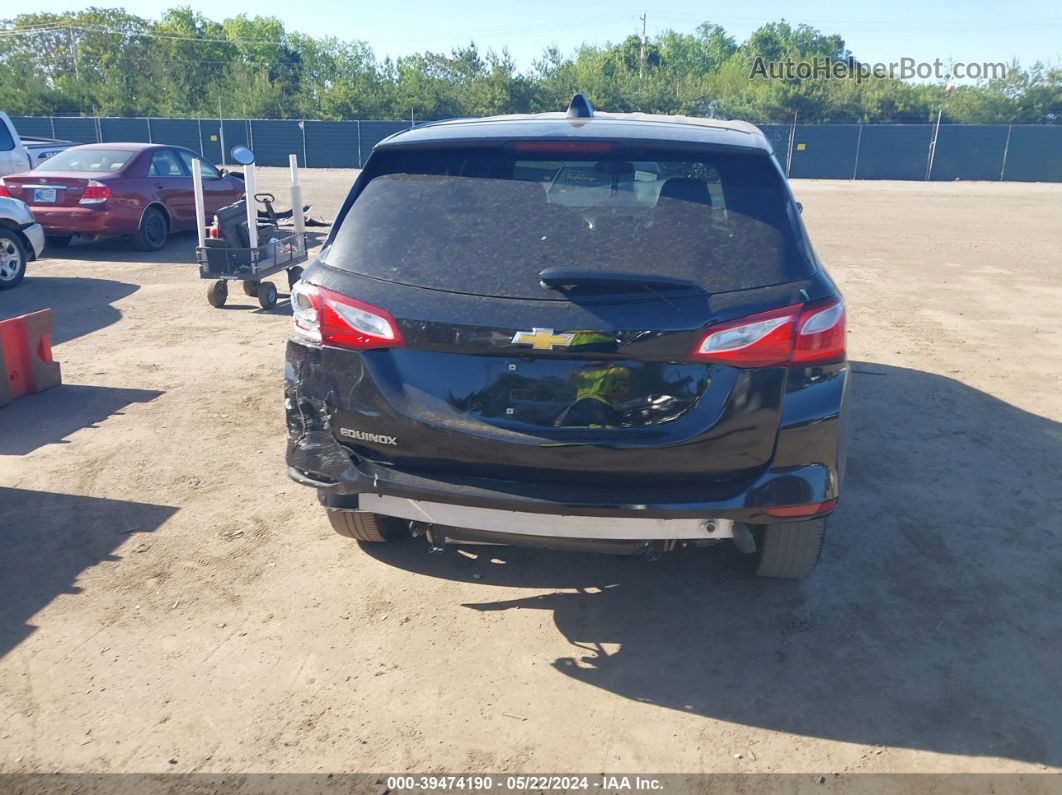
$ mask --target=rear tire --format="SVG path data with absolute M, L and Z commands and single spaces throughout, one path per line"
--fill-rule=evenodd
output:
M 273 309 L 276 305 L 278 296 L 278 292 L 276 286 L 270 282 L 261 282 L 258 287 L 256 293 L 260 307 L 265 310 Z
M 145 211 L 140 223 L 140 227 L 133 240 L 136 249 L 146 251 L 158 251 L 165 247 L 169 236 L 169 222 L 165 213 L 158 206 L 151 206 Z
M 207 293 L 208 301 L 213 308 L 220 308 L 224 307 L 227 300 L 228 293 L 227 282 L 223 280 L 219 280 L 212 283 L 208 289 Z
M 753 526 L 752 530 L 758 550 L 753 554 L 755 575 L 759 576 L 789 579 L 800 579 L 810 573 L 819 560 L 826 528 L 826 518 L 798 522 Z
M 245 281 L 241 283 L 244 294 L 250 297 L 257 297 L 260 284 L 258 281 Z
M 363 542 L 378 543 L 401 540 L 409 537 L 408 521 L 364 511 L 354 511 L 326 509 L 330 523 L 335 531 L 342 536 Z
M 55 248 L 64 248 L 68 246 L 72 239 L 72 235 L 47 235 L 45 239 L 46 243 L 46 247 Z
M 16 287 L 22 280 L 25 274 L 28 258 L 27 250 L 17 232 L 6 229 L 0 229 L 0 291 Z

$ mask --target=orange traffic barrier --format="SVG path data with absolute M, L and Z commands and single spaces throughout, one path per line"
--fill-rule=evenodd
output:
M 53 318 L 51 308 L 0 321 L 0 367 L 4 371 L 0 381 L 0 407 L 26 394 L 39 392 L 61 383 L 60 364 L 52 360 L 51 341 Z

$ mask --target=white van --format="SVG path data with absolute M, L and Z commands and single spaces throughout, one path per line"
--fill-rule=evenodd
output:
M 31 138 L 22 139 L 7 114 L 0 110 L 0 176 L 24 172 L 30 170 L 57 153 L 75 145 L 73 142 Z

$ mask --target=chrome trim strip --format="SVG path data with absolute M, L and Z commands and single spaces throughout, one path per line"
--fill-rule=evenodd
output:
M 720 539 L 733 537 L 733 519 L 686 518 L 668 519 L 543 514 L 473 507 L 422 501 L 369 493 L 359 494 L 359 509 L 380 514 L 429 524 L 534 536 L 594 539 L 652 540 L 659 539 Z

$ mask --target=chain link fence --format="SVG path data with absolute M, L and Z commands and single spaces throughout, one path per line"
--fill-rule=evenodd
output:
M 793 178 L 928 180 L 978 180 L 1062 182 L 1062 125 L 804 124 L 760 124 L 787 173 Z M 327 121 L 305 120 L 130 118 L 56 116 L 12 118 L 20 135 L 68 140 L 81 143 L 130 141 L 179 145 L 200 153 L 205 158 L 222 164 L 233 146 L 246 145 L 255 151 L 258 165 L 285 166 L 291 153 L 299 155 L 300 166 L 312 168 L 361 168 L 377 142 L 412 125 L 407 121 L 371 120 Z

